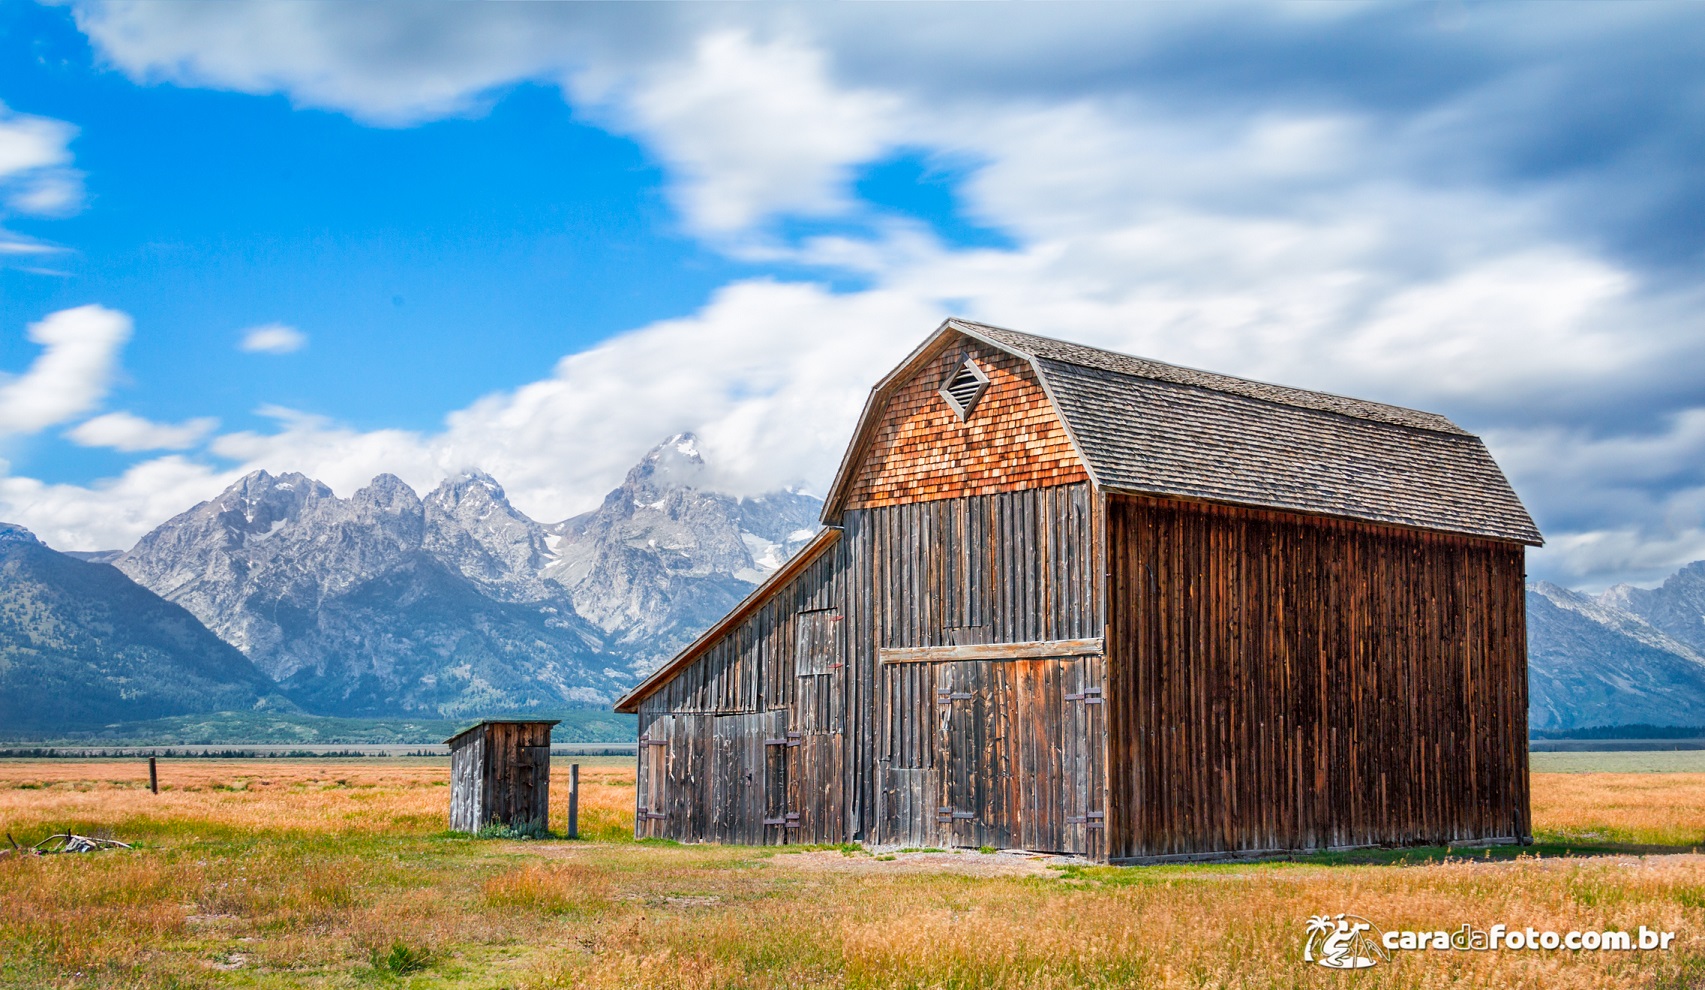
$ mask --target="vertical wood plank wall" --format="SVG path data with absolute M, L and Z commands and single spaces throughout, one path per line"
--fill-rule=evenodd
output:
M 874 635 L 860 673 L 868 679 L 860 696 L 874 698 L 863 710 L 875 723 L 865 728 L 869 756 L 860 762 L 860 795 L 869 820 L 868 842 L 939 846 L 955 837 L 935 819 L 945 797 L 937 696 L 943 664 L 876 664 L 872 656 L 881 648 L 991 644 L 1091 638 L 1104 633 L 1095 550 L 1099 519 L 1092 490 L 1086 483 L 914 504 L 847 513 L 847 543 L 861 547 L 871 570 Z M 1067 726 L 1055 715 L 1044 731 L 1062 745 Z M 1101 778 L 1099 760 L 1079 763 L 1078 770 Z M 988 691 L 998 680 L 983 678 L 978 689 Z
M 550 725 L 540 723 L 494 723 L 481 726 L 461 736 L 452 750 L 450 828 L 470 832 L 495 822 L 513 825 L 548 822 Z
M 1529 834 L 1523 548 L 1517 545 L 1254 510 L 1109 496 L 1110 633 L 1109 637 L 1110 855 L 1115 858 L 1517 837 Z
M 637 834 L 689 841 L 778 842 L 906 842 L 934 829 L 937 801 L 934 676 L 930 664 L 878 664 L 880 648 L 1080 639 L 1101 636 L 1105 627 L 1095 551 L 1099 518 L 1090 486 L 1080 483 L 847 511 L 843 537 L 641 704 Z M 1102 741 L 1097 738 L 1095 757 L 1072 755 L 1082 773 L 1100 777 Z M 750 774 L 764 786 L 729 789 L 717 780 Z M 740 740 L 761 741 L 759 752 Z M 761 840 L 750 820 L 761 820 Z
M 474 732 L 459 738 L 452 749 L 451 796 L 449 826 L 453 831 L 476 832 L 482 827 L 485 795 L 483 771 L 486 740 L 484 732 Z

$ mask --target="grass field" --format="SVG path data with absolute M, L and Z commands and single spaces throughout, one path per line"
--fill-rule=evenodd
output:
M 882 858 L 847 848 L 796 852 L 632 842 L 632 762 L 589 759 L 582 762 L 584 841 L 477 840 L 445 834 L 447 761 L 189 761 L 162 765 L 163 793 L 149 794 L 142 762 L 0 761 L 0 829 L 27 843 L 63 828 L 136 842 L 134 851 L 0 860 L 0 987 L 540 987 L 633 988 L 1476 987 L 1705 987 L 1705 855 L 1705 773 L 1535 773 L 1533 784 L 1537 846 L 1522 851 L 1377 851 L 1263 864 L 1106 868 L 1007 854 L 917 852 Z M 1384 928 L 1534 927 L 1540 930 L 1666 928 L 1680 935 L 1666 953 L 1474 952 L 1406 953 L 1359 973 L 1332 972 L 1300 961 L 1307 918 L 1342 911 L 1365 915 Z M 552 791 L 562 806 L 563 764 Z
M 1705 773 L 1705 750 L 1641 750 L 1637 751 L 1589 752 L 1551 752 L 1530 754 L 1530 766 L 1535 773 Z

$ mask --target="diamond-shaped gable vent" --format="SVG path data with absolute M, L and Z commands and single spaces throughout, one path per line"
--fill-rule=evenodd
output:
M 967 358 L 940 389 L 940 393 L 962 420 L 968 418 L 974 406 L 988 388 L 990 378 L 971 360 Z

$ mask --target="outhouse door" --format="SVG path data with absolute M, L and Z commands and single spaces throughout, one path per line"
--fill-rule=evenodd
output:
M 947 846 L 1013 848 L 1097 856 L 1105 844 L 1105 810 L 1102 766 L 1103 716 L 1100 656 L 1009 660 L 962 660 L 939 663 L 936 673 L 937 744 L 940 799 L 935 823 L 941 843 Z
M 514 762 L 509 767 L 509 790 L 512 802 L 509 819 L 512 823 L 529 822 L 547 822 L 549 814 L 548 795 L 549 756 L 551 748 L 547 745 L 518 745 Z

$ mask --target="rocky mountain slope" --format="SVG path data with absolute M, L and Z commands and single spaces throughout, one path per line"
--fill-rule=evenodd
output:
M 706 465 L 691 434 L 672 436 L 648 453 L 596 510 L 549 527 L 550 558 L 541 575 L 568 590 L 578 613 L 609 636 L 614 647 L 633 656 L 639 669 L 648 669 L 671 655 L 730 608 L 817 532 L 821 501 L 810 496 L 786 491 L 743 499 L 704 488 Z
M 278 682 L 289 696 L 315 712 L 355 715 L 434 713 L 454 718 L 504 709 L 527 710 L 604 702 L 626 685 L 622 660 L 603 651 L 601 634 L 575 615 L 565 594 L 551 592 L 537 577 L 545 544 L 539 527 L 515 513 L 492 478 L 473 473 L 447 480 L 423 499 L 397 477 L 383 474 L 345 500 L 326 486 L 299 474 L 254 472 L 214 499 L 168 520 L 113 564 L 166 599 L 181 604 Z
M 1671 597 L 1622 587 L 1595 598 L 1543 582 L 1528 588 L 1530 731 L 1636 724 L 1705 726 L 1705 657 L 1697 647 L 1679 639 L 1622 605 L 1633 594 L 1646 602 L 1661 601 L 1660 614 L 1675 615 L 1668 607 Z
M 1705 656 L 1705 561 L 1697 561 L 1682 568 L 1656 589 L 1642 589 L 1625 585 L 1612 588 L 1601 597 L 1601 602 L 1609 607 L 1615 607 L 1640 618 L 1653 627 Z
M 210 632 L 189 613 L 140 586 L 109 565 L 83 561 L 50 549 L 21 527 L 0 523 L 0 730 L 22 731 L 209 712 L 290 706 L 274 696 L 274 686 L 245 656 Z
M 114 561 L 114 566 L 163 597 L 186 608 L 278 682 L 289 696 L 314 712 L 355 715 L 436 713 L 448 717 L 605 704 L 725 611 L 815 529 L 818 501 L 790 492 L 748 500 L 700 489 L 705 467 L 691 435 L 680 435 L 654 448 L 596 511 L 547 528 L 514 508 L 495 479 L 475 471 L 447 480 L 423 498 L 395 476 L 383 474 L 345 500 L 305 475 L 254 472 L 222 494 L 167 521 Z

